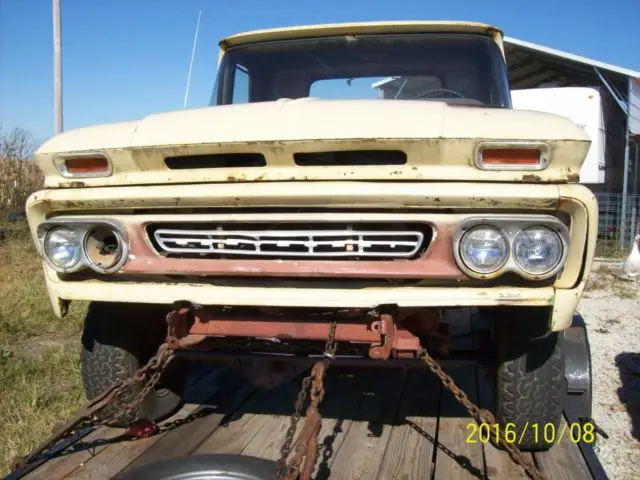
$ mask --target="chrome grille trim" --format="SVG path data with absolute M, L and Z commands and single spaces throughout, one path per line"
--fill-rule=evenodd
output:
M 161 253 L 180 254 L 226 255 L 265 257 L 290 257 L 311 258 L 338 257 L 342 258 L 379 257 L 407 259 L 415 256 L 423 245 L 425 235 L 419 231 L 339 230 L 196 230 L 159 228 L 152 233 Z

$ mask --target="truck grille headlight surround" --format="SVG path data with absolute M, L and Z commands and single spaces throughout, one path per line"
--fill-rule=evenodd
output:
M 486 274 L 491 273 L 499 269 L 508 260 L 508 241 L 504 234 L 499 230 L 490 226 L 478 226 L 471 229 L 464 234 L 460 241 L 460 255 L 463 262 L 471 269 L 477 272 Z
M 507 272 L 513 272 L 528 280 L 543 280 L 559 273 L 563 267 L 568 254 L 569 231 L 566 225 L 552 215 L 487 215 L 487 216 L 467 218 L 458 225 L 453 234 L 453 253 L 459 268 L 471 278 L 482 279 L 495 278 Z
M 43 243 L 45 255 L 51 264 L 59 269 L 66 270 L 72 268 L 78 264 L 81 258 L 81 239 L 75 231 L 66 227 L 61 226 L 52 229 L 45 235 Z
M 84 253 L 90 265 L 88 266 L 101 273 L 107 273 L 112 271 L 113 267 L 119 264 L 124 252 L 123 242 L 120 234 L 117 230 L 110 226 L 104 225 L 99 225 L 87 231 L 84 244 Z
M 540 275 L 552 270 L 558 264 L 562 257 L 563 247 L 560 237 L 552 230 L 546 227 L 530 227 L 518 233 L 514 240 L 513 257 L 517 266 L 525 272 L 532 275 Z
M 40 224 L 37 229 L 37 233 L 45 260 L 55 271 L 62 273 L 70 273 L 89 268 L 99 273 L 109 273 L 119 270 L 126 261 L 128 254 L 126 231 L 118 222 L 102 219 L 76 219 L 65 217 L 59 217 Z

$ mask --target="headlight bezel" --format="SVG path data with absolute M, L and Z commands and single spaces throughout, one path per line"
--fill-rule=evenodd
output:
M 74 229 L 69 228 L 63 225 L 56 225 L 45 233 L 42 240 L 43 252 L 44 257 L 53 268 L 63 271 L 73 271 L 82 260 L 82 239 L 78 234 L 78 232 Z M 77 251 L 74 256 L 75 261 L 69 266 L 63 267 L 55 263 L 47 252 L 49 249 L 47 244 L 53 234 L 61 231 L 65 231 L 69 232 L 75 236 Z
M 512 257 L 514 262 L 521 271 L 529 275 L 536 276 L 547 275 L 549 271 L 555 270 L 562 261 L 564 250 L 565 252 L 565 247 L 562 242 L 562 238 L 560 234 L 553 229 L 542 225 L 533 225 L 519 231 L 513 239 L 513 248 Z M 521 265 L 519 263 L 517 259 L 517 244 L 519 237 L 526 232 L 533 230 L 547 230 L 558 238 L 561 250 L 560 255 L 553 266 L 542 272 L 537 273 L 527 270 Z
M 77 218 L 58 217 L 46 221 L 38 225 L 36 233 L 38 238 L 42 257 L 47 265 L 55 271 L 59 273 L 73 273 L 83 270 L 90 269 L 98 273 L 112 273 L 119 270 L 128 259 L 128 241 L 127 232 L 123 225 L 118 221 L 107 219 Z M 64 228 L 73 231 L 78 236 L 80 252 L 80 260 L 70 268 L 62 268 L 54 264 L 47 255 L 46 241 L 50 232 L 58 228 Z M 94 228 L 105 227 L 112 230 L 117 238 L 121 251 L 120 255 L 117 262 L 108 268 L 101 268 L 92 261 L 87 254 L 87 241 L 90 233 Z
M 496 278 L 507 273 L 514 273 L 525 279 L 538 281 L 550 278 L 558 274 L 563 268 L 568 257 L 569 229 L 561 220 L 551 215 L 484 215 L 468 217 L 455 227 L 453 234 L 453 254 L 458 267 L 471 278 L 484 280 Z M 515 238 L 523 230 L 536 227 L 546 227 L 556 233 L 560 239 L 562 250 L 561 257 L 554 268 L 542 274 L 532 274 L 521 269 L 516 263 L 514 258 Z M 464 262 L 460 250 L 460 244 L 465 233 L 479 226 L 483 226 L 495 228 L 501 231 L 508 241 L 508 258 L 501 267 L 490 273 L 483 273 L 475 271 Z
M 504 267 L 509 260 L 511 253 L 511 246 L 510 241 L 506 234 L 502 230 L 502 229 L 486 223 L 480 223 L 469 228 L 461 234 L 458 244 L 457 251 L 459 255 L 461 263 L 467 268 L 478 275 L 491 275 Z M 490 270 L 482 271 L 476 268 L 471 268 L 464 258 L 464 254 L 462 250 L 464 238 L 468 235 L 477 230 L 493 230 L 499 233 L 504 240 L 505 246 L 505 253 L 504 257 L 496 267 Z

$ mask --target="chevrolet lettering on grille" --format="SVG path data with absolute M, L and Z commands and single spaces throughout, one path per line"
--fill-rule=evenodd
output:
M 215 254 L 270 257 L 276 256 L 313 258 L 328 257 L 354 258 L 361 257 L 380 257 L 406 259 L 414 257 L 420 249 L 424 240 L 424 234 L 419 231 L 373 231 L 351 230 L 261 230 L 244 231 L 165 229 L 158 229 L 152 234 L 161 252 L 171 254 Z

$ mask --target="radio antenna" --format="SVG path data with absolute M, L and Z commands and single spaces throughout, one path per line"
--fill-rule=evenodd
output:
M 193 45 L 190 63 L 186 88 L 183 106 L 183 108 L 186 108 L 188 97 L 192 70 L 195 54 L 198 36 L 199 27 L 200 23 L 201 15 L 201 11 L 200 9 L 198 16 Z

